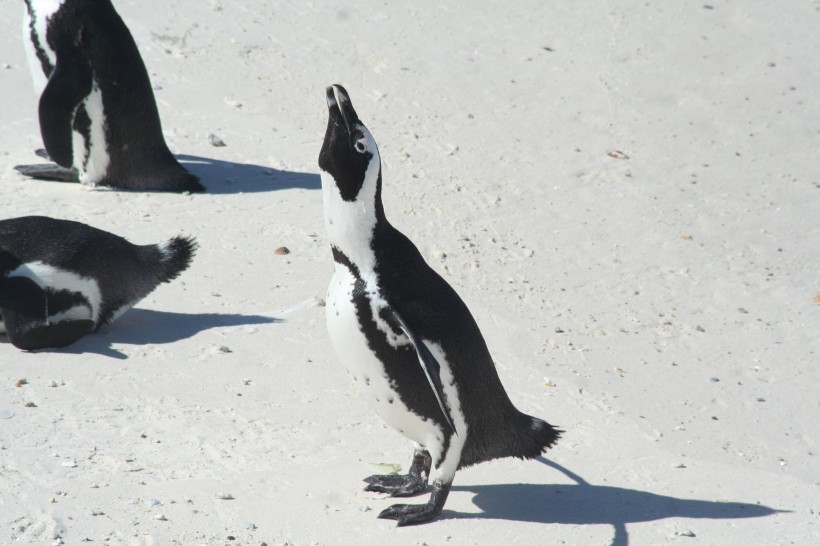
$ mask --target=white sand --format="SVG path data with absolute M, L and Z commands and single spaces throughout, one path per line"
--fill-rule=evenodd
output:
M 202 246 L 190 270 L 157 290 L 114 325 L 63 350 L 30 354 L 0 343 L 0 415 L 14 415 L 0 421 L 0 544 L 81 544 L 282 545 L 608 544 L 809 545 L 820 543 L 820 408 L 820 177 L 820 31 L 820 4 L 815 0 L 670 2 L 504 2 L 466 10 L 443 3 L 326 3 L 208 0 L 116 1 L 149 68 L 169 145 L 175 153 L 205 158 L 191 166 L 211 192 L 193 196 L 112 192 L 23 179 L 11 167 L 39 161 L 32 151 L 41 146 L 33 90 L 20 36 L 22 2 L 0 0 L 0 127 L 1 217 L 40 214 L 82 221 L 141 243 L 159 242 L 179 233 L 195 235 Z M 330 349 L 322 308 L 310 303 L 323 295 L 333 266 L 323 231 L 317 159 L 326 124 L 325 85 L 342 82 L 381 147 L 386 212 L 465 299 L 482 328 L 506 387 L 517 406 L 567 430 L 547 462 L 503 460 L 460 471 L 441 519 L 428 525 L 401 529 L 375 515 L 394 501 L 361 491 L 361 478 L 380 470 L 370 463 L 410 464 L 412 446 L 368 409 Z M 228 146 L 210 146 L 211 132 Z

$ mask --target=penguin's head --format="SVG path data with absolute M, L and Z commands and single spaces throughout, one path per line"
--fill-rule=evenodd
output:
M 359 119 L 346 90 L 341 85 L 335 84 L 327 88 L 326 97 L 329 111 L 327 128 L 322 148 L 319 157 L 319 168 L 332 177 L 342 199 L 349 202 L 359 200 L 370 201 L 374 196 L 361 195 L 363 188 L 373 185 L 372 190 L 376 190 L 380 167 L 380 158 L 376 143 L 369 131 Z
M 332 85 L 327 90 L 326 95 L 329 112 L 327 130 L 319 158 L 319 165 L 321 172 L 324 215 L 328 239 L 332 246 L 341 251 L 361 270 L 372 270 L 375 260 L 371 244 L 377 225 L 386 223 L 381 198 L 381 169 L 378 148 L 371 134 L 359 119 L 346 91 L 341 85 Z

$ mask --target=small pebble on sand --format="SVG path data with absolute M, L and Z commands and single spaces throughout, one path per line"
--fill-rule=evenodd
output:
M 225 147 L 226 145 L 224 141 L 219 137 L 211 132 L 208 137 L 209 142 L 212 146 L 217 147 Z
M 616 159 L 629 159 L 628 155 L 622 152 L 617 150 L 609 151 L 607 155 Z

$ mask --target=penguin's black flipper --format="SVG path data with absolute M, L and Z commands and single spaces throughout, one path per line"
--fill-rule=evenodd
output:
M 381 519 L 392 519 L 397 520 L 397 526 L 403 526 L 422 523 L 429 521 L 440 515 L 442 511 L 450 490 L 451 483 L 440 483 L 438 482 L 433 484 L 433 490 L 430 500 L 425 504 L 413 505 L 415 504 L 395 504 L 382 511 L 377 517 Z
M 78 171 L 74 168 L 65 168 L 53 163 L 47 164 L 18 165 L 13 168 L 23 175 L 32 178 L 40 180 L 64 182 L 79 182 L 79 176 Z
M 73 165 L 72 146 L 72 124 L 76 109 L 92 90 L 92 74 L 91 67 L 73 51 L 69 51 L 61 57 L 59 49 L 57 63 L 40 98 L 38 111 L 42 138 L 46 149 L 51 159 L 61 166 L 68 168 Z
M 96 324 L 91 320 L 67 320 L 52 324 L 47 322 L 47 296 L 44 290 L 32 280 L 25 277 L 13 277 L 4 281 L 0 293 L 0 311 L 9 341 L 17 348 L 28 351 L 46 348 L 63 347 L 76 341 L 94 330 Z
M 455 435 L 457 432 L 449 408 L 445 401 L 440 375 L 440 365 L 422 339 L 418 338 L 399 314 L 394 308 L 390 307 L 390 311 L 392 316 L 398 323 L 413 345 L 429 383 L 433 390 L 445 420 Z

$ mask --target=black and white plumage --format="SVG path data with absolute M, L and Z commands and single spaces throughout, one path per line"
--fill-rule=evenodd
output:
M 204 188 L 195 176 L 182 167 L 169 150 L 164 140 L 159 115 L 147 71 L 131 34 L 109 0 L 25 0 L 26 7 L 23 27 L 24 41 L 36 90 L 39 94 L 39 120 L 46 156 L 57 164 L 22 165 L 15 167 L 23 174 L 38 179 L 81 182 L 91 186 L 106 186 L 130 190 L 186 192 L 202 192 Z
M 534 458 L 556 442 L 561 432 L 543 420 L 518 412 L 507 396 L 477 324 L 459 295 L 426 263 L 413 243 L 387 221 L 381 199 L 382 177 L 379 151 L 370 131 L 361 123 L 344 88 L 336 84 L 327 89 L 329 120 L 319 162 L 321 173 L 325 224 L 335 263 L 326 303 L 327 326 L 337 354 L 381 418 L 416 444 L 413 461 L 408 475 L 370 476 L 366 489 L 396 496 L 411 496 L 425 491 L 430 476 L 434 487 L 427 505 L 392 505 L 378 516 L 398 520 L 399 525 L 424 522 L 440 515 L 457 469 L 501 457 Z
M 197 246 L 194 238 L 177 236 L 163 244 L 135 245 L 121 237 L 78 222 L 35 216 L 0 220 L 0 331 L 4 330 L 12 344 L 21 349 L 30 350 L 68 345 L 114 320 L 151 292 L 161 283 L 171 281 L 189 266 Z

